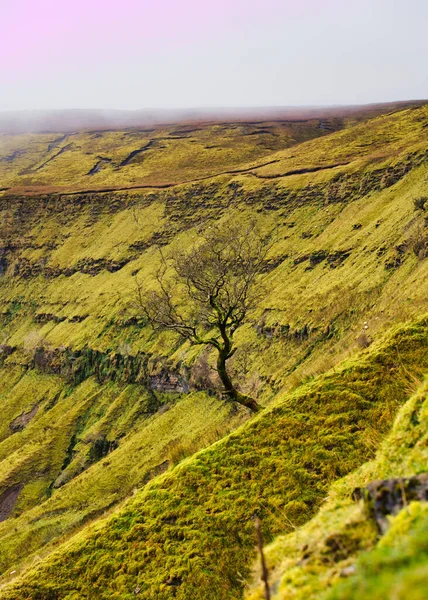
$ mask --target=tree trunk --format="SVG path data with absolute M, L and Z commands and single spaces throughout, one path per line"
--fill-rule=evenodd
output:
M 251 397 L 241 394 L 234 386 L 227 372 L 226 363 L 228 353 L 227 350 L 218 350 L 219 354 L 217 361 L 217 371 L 225 389 L 225 393 L 231 400 L 239 403 L 254 412 L 258 412 L 262 407 Z

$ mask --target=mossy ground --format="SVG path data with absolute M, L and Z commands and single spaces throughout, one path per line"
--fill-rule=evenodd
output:
M 240 598 L 254 555 L 254 526 L 251 518 L 255 511 L 260 514 L 267 540 L 283 530 L 301 525 L 318 509 L 330 483 L 351 471 L 374 455 L 372 441 L 388 431 L 398 408 L 404 402 L 411 382 L 408 377 L 409 372 L 422 374 L 428 367 L 426 320 L 395 332 L 387 341 L 332 373 L 286 397 L 279 398 L 271 408 L 210 448 L 188 459 L 151 483 L 109 518 L 77 535 L 36 568 L 27 573 L 23 582 L 9 592 L 4 592 L 4 598 L 131 598 L 138 587 L 146 598 L 219 598 Z
M 254 555 L 252 512 L 260 511 L 267 539 L 307 521 L 317 511 L 331 483 L 373 457 L 416 377 L 427 371 L 427 327 L 424 320 L 383 337 L 396 323 L 412 323 L 428 310 L 428 257 L 415 249 L 417 236 L 428 236 L 428 216 L 415 200 L 427 195 L 428 163 L 426 132 L 428 109 L 424 106 L 377 118 L 315 140 L 316 122 L 291 132 L 282 124 L 271 124 L 276 146 L 262 142 L 267 134 L 244 127 L 209 126 L 178 139 L 177 131 L 156 129 L 156 142 L 120 168 L 129 153 L 150 141 L 145 132 L 115 132 L 73 135 L 72 146 L 48 162 L 59 148 L 47 151 L 55 136 L 20 136 L 5 140 L 5 157 L 20 149 L 16 161 L 0 161 L 8 191 L 0 195 L 0 398 L 4 417 L 0 426 L 0 493 L 17 484 L 23 485 L 11 518 L 0 525 L 2 569 L 6 574 L 29 568 L 36 556 L 47 569 L 31 571 L 6 598 L 38 598 L 133 597 L 137 587 L 146 598 L 240 598 Z M 135 277 L 150 287 L 159 259 L 158 244 L 168 253 L 185 248 L 200 228 L 215 219 L 247 219 L 255 216 L 266 230 L 276 227 L 276 240 L 259 283 L 263 298 L 237 335 L 239 349 L 233 368 L 241 386 L 257 394 L 268 411 L 246 424 L 247 416 L 204 392 L 159 392 L 129 378 L 127 357 L 147 356 L 149 375 L 193 369 L 200 353 L 170 334 L 156 335 L 141 323 L 135 305 Z M 162 190 L 80 193 L 90 179 L 91 189 L 187 181 L 208 177 L 203 181 Z M 80 379 L 65 377 L 58 359 L 66 353 L 81 352 Z M 370 348 L 359 358 L 324 375 L 330 369 L 365 346 Z M 86 173 L 107 150 L 113 162 L 104 162 L 93 176 Z M 211 448 L 173 468 L 180 459 L 225 437 Z M 362 520 L 356 527 L 370 546 L 372 532 Z M 87 526 L 89 522 L 109 511 L 116 511 L 109 521 Z M 83 358 L 91 355 L 103 362 L 97 372 Z M 35 359 L 43 351 L 52 358 L 49 365 Z M 137 488 L 142 489 L 118 511 L 117 507 Z M 349 522 L 346 505 L 336 518 Z M 67 539 L 81 527 L 82 531 L 68 543 Z M 310 140 L 285 150 L 291 143 Z
M 426 472 L 428 461 L 427 437 L 428 433 L 428 385 L 425 380 L 398 413 L 391 432 L 381 444 L 375 458 L 333 485 L 324 504 L 314 519 L 288 535 L 280 537 L 265 549 L 270 573 L 270 581 L 274 600 L 316 600 L 325 598 L 338 600 L 362 597 L 371 599 L 406 598 L 420 598 L 422 588 L 416 584 L 420 573 L 426 573 L 426 532 L 422 534 L 427 515 L 426 505 L 415 503 L 407 508 L 398 516 L 391 519 L 391 527 L 385 536 L 380 538 L 376 524 L 362 501 L 353 500 L 353 492 L 373 481 L 397 477 L 409 477 Z M 262 587 L 251 586 L 244 597 L 249 600 L 263 599 Z M 347 573 L 354 571 L 356 560 L 363 552 L 367 552 L 356 565 L 356 575 L 348 579 Z M 410 582 L 414 575 L 416 588 Z M 414 386 L 419 385 L 415 377 Z
M 358 575 L 345 582 L 336 585 L 328 595 L 325 600 L 347 600 L 364 597 L 374 600 L 382 600 L 389 598 L 399 600 L 423 600 L 426 596 L 426 587 L 428 579 L 428 546 L 427 542 L 428 512 L 426 503 L 413 502 L 397 516 L 391 520 L 390 530 L 372 552 L 367 553 L 360 558 L 357 564 Z

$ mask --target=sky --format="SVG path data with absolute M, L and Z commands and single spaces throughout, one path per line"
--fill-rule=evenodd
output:
M 88 108 L 117 109 L 280 106 L 350 104 L 428 98 L 428 0 L 55 0 L 0 0 L 0 110 Z

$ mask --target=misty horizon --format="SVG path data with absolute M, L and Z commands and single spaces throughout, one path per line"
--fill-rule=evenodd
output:
M 428 19 L 428 4 L 423 0 L 361 0 L 357 2 L 302 0 L 298 3 L 288 0 L 220 0 L 215 5 L 185 0 L 161 0 L 155 4 L 146 0 L 93 0 L 89 3 L 79 0 L 66 6 L 53 0 L 21 0 L 0 5 L 0 19 L 6 26 L 0 42 L 0 111 L 42 110 L 210 110 L 214 108 L 315 107 L 352 106 L 428 98 L 428 75 L 424 58 L 428 55 L 428 37 L 425 30 Z
M 112 129 L 144 127 L 158 127 L 164 125 L 182 123 L 191 123 L 263 121 L 290 121 L 337 117 L 350 117 L 364 109 L 372 112 L 374 116 L 381 112 L 425 104 L 428 100 L 403 101 L 354 105 L 308 106 L 223 107 L 155 108 L 122 110 L 118 109 L 52 109 L 0 111 L 0 134 L 66 132 L 94 129 Z

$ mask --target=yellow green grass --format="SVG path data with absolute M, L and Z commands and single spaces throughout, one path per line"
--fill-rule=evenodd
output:
M 39 418 L 35 418 L 24 431 L 13 436 L 1 445 L 2 454 L 10 458 L 6 463 L 10 470 L 12 458 L 14 469 L 0 474 L 3 484 L 26 483 L 14 511 L 16 518 L 0 524 L 1 547 L 0 558 L 1 570 L 16 568 L 25 556 L 25 563 L 31 562 L 52 540 L 62 539 L 91 519 L 103 513 L 186 456 L 222 437 L 244 419 L 241 413 L 231 413 L 229 407 L 215 398 L 210 398 L 201 393 L 190 394 L 183 398 L 171 398 L 171 404 L 164 403 L 154 415 L 147 412 L 148 396 L 134 385 L 119 389 L 116 384 L 100 385 L 91 379 L 85 381 L 70 394 L 62 394 L 54 407 Z M 119 448 L 94 464 L 88 457 L 92 446 L 102 435 L 112 440 L 121 439 Z M 27 511 L 26 501 L 39 498 L 53 479 L 48 499 Z M 26 376 L 40 380 L 40 376 L 31 373 Z M 33 470 L 25 476 L 26 465 Z M 71 455 L 64 468 L 67 451 Z M 74 435 L 72 448 L 66 448 Z
M 265 536 L 269 538 L 287 528 L 299 526 L 318 509 L 330 483 L 356 468 L 374 454 L 372 439 L 387 432 L 400 405 L 404 403 L 409 387 L 409 372 L 423 374 L 428 368 L 426 319 L 411 326 L 397 330 L 383 343 L 331 373 L 289 395 L 278 399 L 270 409 L 208 449 L 190 458 L 154 481 L 110 517 L 89 528 L 61 547 L 38 567 L 27 572 L 22 581 L 3 594 L 3 598 L 131 598 L 138 587 L 146 598 L 239 598 L 254 555 L 253 513 L 257 511 L 262 518 Z
M 3 187 L 14 187 L 32 189 L 40 186 L 71 189 L 130 185 L 176 183 L 197 179 L 238 168 L 244 163 L 261 158 L 275 151 L 326 133 L 320 126 L 320 119 L 310 119 L 303 122 L 279 122 L 206 124 L 191 126 L 159 126 L 150 130 L 108 131 L 81 132 L 65 134 L 4 135 L 0 136 L 0 176 Z M 331 122 L 331 130 L 344 126 L 343 119 Z M 100 165 L 99 171 L 90 174 L 95 165 Z
M 265 549 L 270 575 L 270 583 L 274 600 L 288 600 L 343 599 L 363 597 L 371 600 L 393 598 L 422 598 L 419 577 L 419 569 L 426 574 L 426 537 L 422 534 L 427 518 L 427 506 L 418 502 L 403 510 L 401 515 L 392 519 L 392 525 L 387 534 L 378 541 L 378 532 L 375 522 L 369 515 L 362 501 L 353 500 L 353 490 L 363 487 L 372 481 L 400 477 L 409 477 L 426 472 L 428 461 L 427 437 L 428 433 L 428 386 L 426 380 L 398 412 L 391 432 L 382 443 L 374 460 L 363 465 L 354 472 L 334 484 L 316 517 L 293 532 L 278 538 Z M 249 600 L 263 599 L 262 585 L 252 585 L 244 596 Z M 366 554 L 357 565 L 357 575 L 344 583 L 346 573 L 355 569 L 356 560 L 364 550 Z M 414 534 L 418 539 L 412 540 L 413 533 L 409 532 L 415 525 L 417 530 Z M 413 385 L 418 386 L 416 378 Z M 382 564 L 385 560 L 385 572 Z M 369 553 L 376 546 L 376 550 Z
M 48 150 L 58 135 L 1 136 L 0 159 L 22 150 L 13 160 L 0 160 L 1 183 L 0 204 L 0 494 L 18 485 L 22 488 L 9 519 L 0 524 L 1 568 L 7 580 L 11 571 L 26 574 L 4 598 L 132 598 L 137 587 L 146 598 L 241 598 L 254 556 L 252 512 L 261 511 L 267 540 L 303 524 L 316 513 L 332 482 L 372 459 L 416 377 L 427 371 L 426 321 L 417 320 L 428 311 L 428 257 L 416 251 L 417 236 L 428 236 L 428 216 L 417 200 L 428 195 L 428 107 L 422 106 L 363 122 L 319 138 L 318 122 L 290 126 L 276 122 L 262 125 L 276 135 L 268 135 L 247 124 L 209 125 L 183 135 L 173 128 L 144 132 L 77 133 Z M 255 217 L 266 231 L 275 228 L 276 240 L 260 280 L 261 300 L 237 335 L 238 351 L 231 367 L 241 388 L 255 394 L 267 410 L 253 421 L 206 391 L 154 390 L 149 380 L 164 372 L 194 378 L 202 356 L 172 334 L 156 334 L 140 320 L 136 303 L 136 278 L 150 288 L 160 257 L 158 246 L 170 254 L 185 249 L 197 234 L 198 227 L 209 227 L 213 220 L 244 220 Z M 99 193 L 78 190 L 193 181 L 168 188 Z M 335 582 L 335 569 L 317 572 L 309 586 Z M 130 378 L 132 360 L 145 362 L 145 378 Z M 346 502 L 331 521 L 345 527 L 350 509 Z M 121 161 L 153 138 L 156 142 L 121 168 Z M 95 175 L 87 175 L 99 155 L 111 157 Z M 360 521 L 369 547 L 374 543 L 367 521 Z M 110 519 L 91 525 L 91 521 L 112 512 Z M 365 346 L 369 349 L 355 360 L 351 358 Z M 192 454 L 220 440 L 202 454 Z M 325 538 L 321 525 L 317 540 Z

